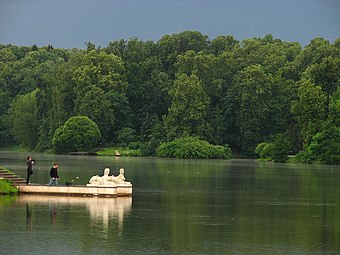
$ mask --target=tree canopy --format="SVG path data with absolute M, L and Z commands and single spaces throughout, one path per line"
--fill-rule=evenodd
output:
M 75 116 L 67 120 L 64 125 L 60 127 L 55 131 L 52 143 L 56 152 L 59 153 L 65 153 L 73 151 L 85 151 L 92 148 L 97 145 L 100 139 L 101 135 L 98 125 L 86 116 Z
M 262 38 L 251 38 L 239 41 L 230 35 L 222 35 L 212 39 L 197 31 L 185 31 L 180 33 L 165 35 L 157 41 L 144 41 L 134 38 L 110 42 L 107 47 L 99 47 L 88 41 L 86 49 L 59 49 L 49 45 L 43 47 L 31 46 L 0 45 L 0 145 L 16 142 L 24 146 L 44 151 L 55 148 L 53 141 L 56 133 L 73 116 L 87 116 L 98 125 L 101 135 L 99 143 L 104 146 L 139 142 L 147 155 L 155 155 L 157 147 L 162 143 L 190 136 L 197 137 L 211 144 L 224 146 L 228 143 L 235 154 L 246 156 L 255 156 L 255 148 L 260 143 L 274 144 L 280 161 L 288 157 L 281 154 L 294 154 L 311 149 L 318 159 L 325 159 L 316 151 L 326 151 L 321 148 L 331 140 L 339 126 L 340 38 L 333 43 L 321 38 L 315 38 L 305 47 L 295 42 L 286 42 L 268 35 Z M 322 128 L 324 123 L 329 123 L 333 131 L 328 133 Z M 279 143 L 290 145 L 289 149 L 280 148 Z

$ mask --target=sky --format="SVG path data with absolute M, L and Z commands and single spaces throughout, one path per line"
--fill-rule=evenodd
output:
M 232 35 L 239 40 L 256 37 L 263 37 L 268 34 L 283 41 L 298 42 L 305 46 L 313 39 L 317 37 L 323 37 L 331 42 L 340 37 L 340 0 L 0 0 L 0 44 L 12 44 L 20 46 L 30 46 L 34 44 L 41 46 L 52 45 L 56 48 L 86 48 L 86 42 L 92 42 L 97 46 L 106 47 L 111 41 L 135 37 L 144 41 L 151 40 L 156 42 L 163 36 L 190 30 L 198 31 L 207 36 L 211 40 L 220 35 Z

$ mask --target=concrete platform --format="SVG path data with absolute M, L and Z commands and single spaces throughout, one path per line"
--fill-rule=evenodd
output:
M 132 196 L 132 185 L 123 183 L 115 186 L 117 187 L 89 186 L 82 186 L 78 185 L 72 186 L 58 186 L 38 185 L 34 184 L 28 185 L 23 185 L 17 186 L 19 193 L 42 194 L 56 195 L 75 196 L 98 196 L 109 197 L 128 196 Z

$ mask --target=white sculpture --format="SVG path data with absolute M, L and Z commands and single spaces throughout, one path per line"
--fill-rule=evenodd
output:
M 110 176 L 109 173 L 110 173 L 110 169 L 109 168 L 105 168 L 104 171 L 104 175 L 102 176 L 97 175 L 90 178 L 89 183 L 92 185 L 101 186 L 99 185 L 112 186 L 116 186 L 117 184 L 121 184 L 125 183 L 126 184 L 130 184 L 130 183 L 125 181 L 124 170 L 123 168 L 120 169 L 120 173 L 116 178 L 114 175 Z

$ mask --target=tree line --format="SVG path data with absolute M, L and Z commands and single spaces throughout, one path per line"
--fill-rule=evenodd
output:
M 98 47 L 89 41 L 84 49 L 59 49 L 50 45 L 42 47 L 30 46 L 0 45 L 0 144 L 6 144 L 16 142 L 25 147 L 41 151 L 54 150 L 53 139 L 57 129 L 63 126 L 67 120 L 74 116 L 86 116 L 98 125 L 100 136 L 99 146 L 121 145 L 142 148 L 144 155 L 154 155 L 160 144 L 180 138 L 195 137 L 215 145 L 230 146 L 234 154 L 250 157 L 255 155 L 255 150 L 261 157 L 284 162 L 289 154 L 298 154 L 301 162 L 318 161 L 328 163 L 339 162 L 339 138 L 340 94 L 339 86 L 340 66 L 340 39 L 330 42 L 322 38 L 316 38 L 304 47 L 296 42 L 286 42 L 268 35 L 262 38 L 253 38 L 239 41 L 232 36 L 218 36 L 211 40 L 205 35 L 196 31 L 185 31 L 177 34 L 165 35 L 157 41 L 144 41 L 134 38 L 110 42 L 106 47 Z

